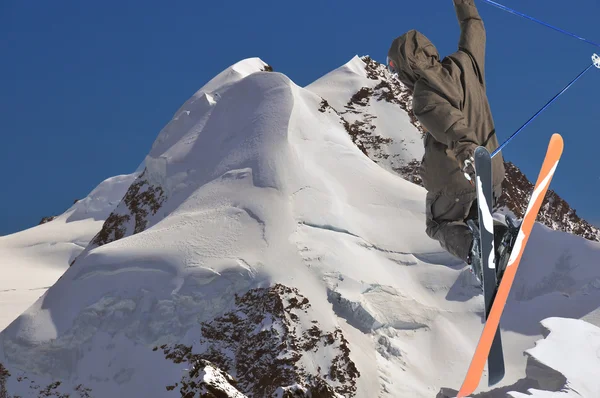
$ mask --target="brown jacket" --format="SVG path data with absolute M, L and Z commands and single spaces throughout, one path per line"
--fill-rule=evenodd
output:
M 413 90 L 413 110 L 417 118 L 428 132 L 425 139 L 425 152 L 421 168 L 421 176 L 428 191 L 434 193 L 442 193 L 450 196 L 475 194 L 475 188 L 466 180 L 459 167 L 455 154 L 473 143 L 484 146 L 491 152 L 498 147 L 492 115 L 487 98 L 484 71 L 485 46 L 486 40 L 484 25 L 472 0 L 454 0 L 456 12 L 460 25 L 461 33 L 458 45 L 458 51 L 446 57 L 440 63 L 438 53 L 433 44 L 422 34 L 412 30 L 394 40 L 388 54 L 397 67 L 400 80 Z M 504 179 L 505 172 L 502 154 L 493 157 L 493 185 L 497 189 Z

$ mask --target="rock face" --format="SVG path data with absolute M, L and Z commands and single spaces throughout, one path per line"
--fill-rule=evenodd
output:
M 160 208 L 164 199 L 164 194 L 162 188 L 151 185 L 144 177 L 144 172 L 129 188 L 123 199 L 124 206 L 120 207 L 109 215 L 102 229 L 92 241 L 92 244 L 99 246 L 118 240 L 126 236 L 144 231 L 147 226 L 149 214 L 155 215 Z
M 325 332 L 316 320 L 309 318 L 312 310 L 308 299 L 300 294 L 296 289 L 277 284 L 269 288 L 252 289 L 242 296 L 236 296 L 234 309 L 222 316 L 201 324 L 202 337 L 198 343 L 199 349 L 183 345 L 161 346 L 166 358 L 176 363 L 187 362 L 189 370 L 178 383 L 166 389 L 178 388 L 183 396 L 194 396 L 208 389 L 217 387 L 203 379 L 209 373 L 218 375 L 218 388 L 242 393 L 251 396 L 309 397 L 314 396 L 335 398 L 339 394 L 345 397 L 355 396 L 356 380 L 360 374 L 350 356 L 349 346 L 340 329 Z M 308 357 L 329 358 L 316 365 L 316 370 Z M 246 396 L 233 394 L 224 396 Z

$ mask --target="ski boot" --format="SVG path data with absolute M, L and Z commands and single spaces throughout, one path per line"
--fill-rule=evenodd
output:
M 470 272 L 474 275 L 483 291 L 483 275 L 481 253 L 480 236 L 478 228 L 473 220 L 468 220 L 467 223 L 472 233 L 473 239 L 470 251 L 468 256 L 467 263 L 470 267 Z
M 494 230 L 494 236 L 496 253 L 496 276 L 497 286 L 500 282 L 507 265 L 520 228 L 520 223 L 510 216 L 505 214 L 505 224 L 495 221 Z

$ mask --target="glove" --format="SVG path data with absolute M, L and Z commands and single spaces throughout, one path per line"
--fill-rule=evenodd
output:
M 457 143 L 454 148 L 455 156 L 458 161 L 460 169 L 467 180 L 473 185 L 475 184 L 475 172 L 474 153 L 477 146 L 475 143 L 469 142 L 464 143 Z

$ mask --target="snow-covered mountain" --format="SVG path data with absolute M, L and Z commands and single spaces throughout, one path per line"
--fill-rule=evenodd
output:
M 424 234 L 424 191 L 414 174 L 423 152 L 419 124 L 411 115 L 409 94 L 382 66 L 367 57 L 357 57 L 304 88 L 256 58 L 244 60 L 226 69 L 193 95 L 159 134 L 139 173 L 129 176 L 112 207 L 92 219 L 105 220 L 100 230 L 85 236 L 86 247 L 71 251 L 63 264 L 78 256 L 61 278 L 0 334 L 0 390 L 11 396 L 88 396 L 357 397 L 433 397 L 443 387 L 459 388 L 482 328 L 483 299 L 464 264 L 452 258 Z M 502 321 L 508 376 L 492 391 L 482 382 L 479 396 L 504 396 L 547 385 L 547 372 L 532 372 L 532 363 L 542 363 L 565 375 L 563 383 L 585 383 L 532 349 L 530 361 L 522 354 L 543 337 L 539 322 L 551 317 L 577 318 L 582 325 L 600 325 L 600 270 L 596 266 L 600 244 L 537 224 L 529 244 Z M 562 350 L 549 335 L 543 353 Z M 61 217 L 31 230 L 60 224 Z

